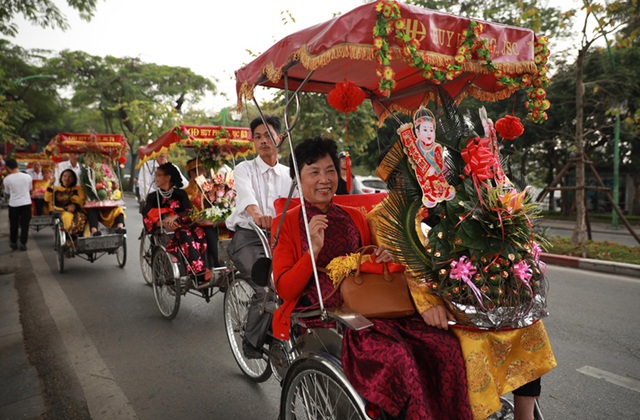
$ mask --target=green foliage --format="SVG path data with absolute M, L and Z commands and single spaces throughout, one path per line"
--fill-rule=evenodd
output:
M 546 5 L 537 0 L 522 1 L 504 0 L 408 0 L 407 3 L 431 9 L 477 19 L 532 29 L 538 35 L 551 36 L 555 38 L 566 37 L 570 35 L 572 20 L 575 11 L 571 10 L 562 11 L 558 8 Z
M 50 126 L 59 122 L 62 111 L 62 103 L 56 91 L 56 79 L 42 68 L 29 62 L 38 60 L 37 52 L 27 51 L 4 40 L 0 40 L 0 141 L 7 141 L 18 144 L 22 142 L 35 143 L 44 142 L 41 136 Z
M 606 241 L 587 241 L 586 246 L 586 257 L 592 259 L 617 262 L 640 265 L 640 247 L 636 246 L 629 246 Z M 554 254 L 581 257 L 582 255 L 580 247 L 572 244 L 570 238 L 558 237 L 549 237 L 550 246 L 548 252 Z
M 16 15 L 21 15 L 28 21 L 46 28 L 59 28 L 63 30 L 68 29 L 66 18 L 61 12 L 53 0 L 4 0 L 0 6 L 0 34 L 13 37 L 18 33 L 18 28 L 16 24 L 12 22 Z M 96 8 L 97 0 L 66 0 L 66 3 L 72 8 L 79 12 L 81 18 L 87 21 L 91 19 Z
M 136 58 L 99 57 L 80 52 L 64 51 L 46 63 L 65 85 L 73 89 L 71 105 L 74 109 L 98 109 L 103 123 L 99 131 L 122 133 L 128 138 L 132 154 L 131 165 L 135 164 L 138 147 L 156 138 L 174 126 L 180 124 L 208 124 L 208 117 L 194 106 L 208 92 L 216 94 L 216 87 L 212 81 L 196 74 L 187 68 L 163 66 L 144 62 Z
M 380 150 L 375 147 L 376 143 L 377 120 L 370 101 L 363 102 L 357 110 L 348 114 L 339 113 L 327 103 L 326 95 L 311 93 L 301 93 L 300 98 L 300 118 L 292 133 L 294 146 L 305 138 L 314 137 L 320 135 L 333 139 L 337 142 L 340 150 L 349 150 L 352 160 L 352 165 L 367 168 L 371 171 L 377 166 L 378 153 Z M 276 94 L 273 100 L 261 105 L 263 113 L 283 116 L 286 101 L 285 94 L 282 90 Z M 258 116 L 257 112 L 245 112 L 250 120 Z M 283 147 L 283 156 L 288 157 L 288 147 Z
M 18 102 L 11 101 L 7 101 L 5 96 L 0 96 L 0 144 L 11 144 L 17 146 L 26 146 L 27 142 L 25 139 L 16 135 L 16 127 L 22 124 L 26 120 L 32 116 L 24 105 Z

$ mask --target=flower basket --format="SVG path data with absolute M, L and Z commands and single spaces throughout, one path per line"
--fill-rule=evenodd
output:
M 118 179 L 109 161 L 108 157 L 102 154 L 88 150 L 81 158 L 82 168 L 80 179 L 80 184 L 82 185 L 87 198 L 87 204 L 94 203 L 88 207 L 112 207 L 119 206 L 123 204 L 121 191 L 119 187 Z
M 398 260 L 405 264 L 410 275 L 423 281 L 432 293 L 443 299 L 460 324 L 468 327 L 495 330 L 525 327 L 546 316 L 548 282 L 545 276 L 546 267 L 540 259 L 541 252 L 548 242 L 534 231 L 533 223 L 539 216 L 539 208 L 529 188 L 518 182 L 510 180 L 502 166 L 500 147 L 493 124 L 482 108 L 476 116 L 469 114 L 463 119 L 451 98 L 441 94 L 444 109 L 438 119 L 438 142 L 448 147 L 445 171 L 449 185 L 455 188 L 455 195 L 435 203 L 425 203 L 422 197 L 438 187 L 420 177 L 421 173 L 410 164 L 413 158 L 398 148 L 389 152 L 382 165 L 393 168 L 390 198 L 382 206 L 389 216 L 381 228 L 387 247 L 393 250 Z M 408 160 L 403 165 L 398 164 L 404 159 Z
M 456 199 L 448 202 L 438 224 L 428 231 L 426 238 L 426 250 L 431 259 L 433 274 L 427 283 L 431 289 L 445 301 L 461 325 L 492 329 L 517 328 L 527 326 L 546 315 L 546 299 L 548 284 L 544 274 L 546 267 L 540 259 L 541 248 L 533 234 L 532 220 L 537 216 L 537 205 L 527 190 L 519 192 L 513 187 L 505 184 L 496 186 L 483 186 L 481 198 L 470 196 L 465 192 L 472 191 L 472 180 L 468 177 L 457 191 Z
M 196 177 L 196 182 L 201 192 L 202 199 L 200 205 L 194 207 L 191 213 L 191 217 L 194 223 L 201 224 L 209 224 L 216 226 L 224 222 L 228 216 L 232 213 L 235 208 L 235 193 L 233 177 L 231 173 L 224 174 L 216 174 L 212 180 L 207 180 L 203 175 Z

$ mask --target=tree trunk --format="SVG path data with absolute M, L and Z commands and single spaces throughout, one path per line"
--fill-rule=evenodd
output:
M 635 216 L 640 214 L 640 173 L 635 172 L 632 177 L 634 186 L 634 194 L 630 214 Z
M 547 186 L 551 184 L 555 178 L 554 172 L 555 164 L 555 153 L 552 146 L 548 151 L 548 161 L 549 165 L 547 169 L 547 173 L 545 181 Z M 548 210 L 551 212 L 555 212 L 555 191 L 549 191 L 549 206 Z
M 587 48 L 582 48 L 579 52 L 576 64 L 576 136 L 575 140 L 576 146 L 576 152 L 578 159 L 576 163 L 576 187 L 579 187 L 575 192 L 576 218 L 576 223 L 572 238 L 572 242 L 574 246 L 579 247 L 582 257 L 586 257 L 586 218 L 585 195 L 585 166 L 584 162 L 585 158 L 584 149 L 583 130 L 584 94 L 583 73 L 584 59 Z

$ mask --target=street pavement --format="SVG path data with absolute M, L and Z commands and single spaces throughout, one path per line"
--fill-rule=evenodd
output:
M 23 264 L 29 264 L 28 251 L 12 251 L 9 246 L 9 234 L 8 209 L 3 207 L 0 211 L 0 419 L 40 419 L 46 415 L 46 407 L 37 371 L 33 365 L 29 363 L 28 356 L 25 348 L 23 329 L 20 319 L 20 310 L 15 279 L 15 274 Z
M 29 264 L 28 252 L 12 251 L 9 247 L 9 230 L 7 209 L 0 210 L 0 420 L 9 419 L 38 419 L 46 416 L 47 410 L 36 369 L 30 364 L 23 340 L 23 329 L 20 320 L 20 308 L 14 273 L 23 264 Z M 551 264 L 636 277 L 640 278 L 640 265 L 626 264 L 548 254 L 543 254 L 542 258 L 546 263 Z M 625 228 L 613 229 L 604 223 L 591 223 L 591 229 L 595 240 L 610 240 L 621 243 L 638 245 L 632 235 Z M 551 235 L 570 236 L 573 230 L 573 222 L 553 220 L 540 220 L 539 225 L 547 229 Z

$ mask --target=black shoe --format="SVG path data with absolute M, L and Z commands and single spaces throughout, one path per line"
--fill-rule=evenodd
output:
M 18 247 L 20 251 L 26 251 L 27 249 L 27 248 L 26 244 L 20 243 Z
M 246 341 L 244 339 L 242 347 L 244 355 L 249 359 L 262 359 L 263 355 L 263 354 L 262 350 L 255 347 Z
M 102 232 L 99 230 L 95 230 L 97 231 L 93 232 L 92 236 L 96 237 L 98 236 L 102 236 Z
M 17 250 L 18 248 L 18 247 L 17 243 L 11 242 L 10 243 L 10 248 L 13 250 Z
M 124 227 L 119 227 L 121 228 L 116 228 L 115 231 L 116 234 L 126 234 L 127 232 L 126 233 L 126 228 Z

